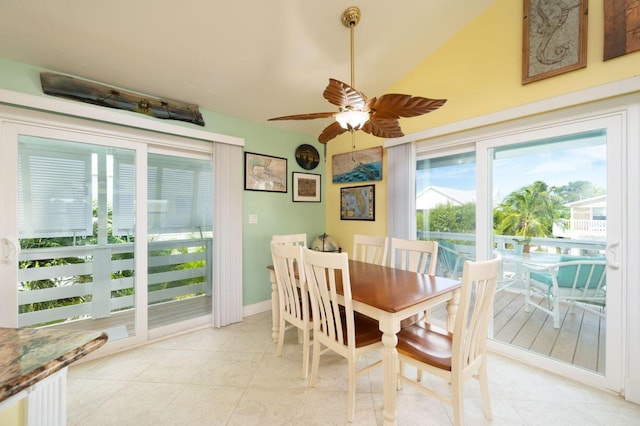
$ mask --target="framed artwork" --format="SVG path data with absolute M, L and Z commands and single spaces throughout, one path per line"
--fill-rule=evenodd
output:
M 382 146 L 368 149 L 333 155 L 332 160 L 332 183 L 349 183 L 363 181 L 373 181 L 382 180 Z
M 345 187 L 341 188 L 340 216 L 341 220 L 352 220 L 375 221 L 375 185 L 362 185 L 364 186 Z
M 321 202 L 321 175 L 317 174 L 292 172 L 293 202 Z
M 607 60 L 640 50 L 640 35 L 638 30 L 640 29 L 640 3 L 636 0 L 604 0 L 604 39 L 603 60 Z
M 245 152 L 245 190 L 276 192 L 287 193 L 287 159 L 249 152 Z
M 587 24 L 588 0 L 524 0 L 523 33 L 523 52 L 522 85 L 585 67 L 587 62 Z
M 295 155 L 296 163 L 301 167 L 306 170 L 311 170 L 317 167 L 320 161 L 320 157 L 319 153 L 316 148 L 311 145 L 307 144 L 302 144 L 296 148 Z

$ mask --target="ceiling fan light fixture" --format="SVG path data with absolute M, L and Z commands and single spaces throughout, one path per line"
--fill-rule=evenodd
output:
M 344 129 L 351 130 L 349 129 L 357 130 L 361 128 L 369 119 L 369 113 L 364 111 L 354 110 L 346 110 L 341 112 L 336 115 L 336 120 L 340 125 Z
M 346 9 L 341 16 L 342 24 L 350 31 L 350 61 L 351 81 L 350 85 L 332 78 L 323 93 L 323 97 L 331 104 L 339 107 L 338 112 L 323 112 L 291 115 L 272 118 L 268 120 L 305 120 L 335 117 L 336 121 L 331 122 L 321 133 L 318 138 L 319 143 L 324 144 L 347 131 L 353 132 L 361 130 L 373 136 L 384 138 L 395 138 L 404 136 L 399 124 L 399 117 L 414 117 L 428 113 L 439 108 L 445 103 L 447 99 L 431 99 L 422 97 L 400 94 L 387 94 L 369 99 L 361 92 L 355 89 L 355 68 L 354 29 L 360 20 L 360 9 L 354 6 Z

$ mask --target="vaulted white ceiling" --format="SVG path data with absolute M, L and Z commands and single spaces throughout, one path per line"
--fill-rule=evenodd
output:
M 350 83 L 350 32 L 340 21 L 341 14 L 349 6 L 359 6 L 363 17 L 355 29 L 355 87 L 369 96 L 380 95 L 489 6 L 493 0 L 182 0 L 0 0 L 0 56 L 149 95 L 198 104 L 201 108 L 257 122 L 276 116 L 335 110 L 321 95 L 330 77 Z M 328 124 L 327 120 L 268 122 L 273 126 L 316 135 Z

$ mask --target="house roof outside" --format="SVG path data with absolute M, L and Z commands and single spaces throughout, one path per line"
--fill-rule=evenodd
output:
M 573 208 L 596 207 L 606 207 L 606 202 L 607 198 L 606 194 L 602 195 L 585 199 L 580 200 L 565 204 L 566 207 Z
M 451 188 L 435 186 L 428 186 L 417 195 L 416 200 L 416 210 L 427 210 L 443 204 L 449 204 L 457 206 L 471 202 L 475 202 L 476 190 L 460 190 Z

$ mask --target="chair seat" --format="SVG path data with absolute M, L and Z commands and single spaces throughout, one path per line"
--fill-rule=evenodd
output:
M 419 361 L 436 367 L 445 370 L 451 371 L 452 346 L 453 338 L 452 334 L 436 326 L 422 322 L 418 322 L 410 326 L 402 329 L 397 335 L 398 339 L 397 348 L 398 352 Z
M 367 346 L 381 341 L 382 333 L 379 329 L 379 325 L 377 321 L 360 313 L 354 312 L 355 344 L 356 348 Z M 347 338 L 346 326 L 343 330 L 343 336 L 346 342 Z M 346 325 L 346 322 L 342 323 Z

